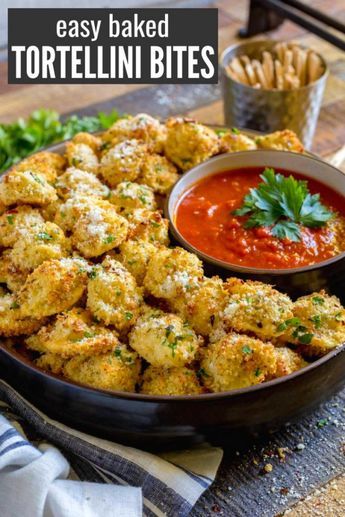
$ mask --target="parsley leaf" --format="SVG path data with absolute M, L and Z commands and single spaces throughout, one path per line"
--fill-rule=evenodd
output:
M 252 228 L 262 226 L 271 226 L 272 235 L 280 239 L 288 239 L 295 242 L 300 240 L 300 225 L 314 228 L 322 226 L 333 216 L 333 212 L 320 203 L 320 194 L 310 194 L 307 181 L 297 179 L 292 176 L 287 177 L 276 172 L 271 168 L 266 168 L 260 177 L 263 181 L 256 188 L 252 188 L 244 198 L 243 206 L 232 213 L 237 216 L 249 216 L 244 224 L 244 228 Z

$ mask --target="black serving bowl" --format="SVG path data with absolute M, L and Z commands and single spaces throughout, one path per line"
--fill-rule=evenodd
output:
M 140 448 L 155 450 L 160 449 L 183 448 L 205 441 L 236 448 L 266 430 L 272 431 L 280 425 L 310 411 L 337 391 L 345 382 L 345 345 L 336 349 L 302 369 L 289 375 L 256 386 L 225 392 L 191 396 L 155 396 L 93 389 L 69 382 L 38 369 L 23 355 L 0 345 L 0 375 L 33 404 L 52 418 L 85 432 Z
M 259 269 L 231 264 L 207 255 L 190 244 L 178 230 L 175 224 L 175 217 L 179 202 L 192 185 L 201 179 L 226 170 L 239 169 L 249 167 L 269 167 L 278 168 L 302 174 L 307 177 L 317 180 L 341 194 L 345 197 L 345 174 L 338 169 L 314 156 L 283 151 L 265 150 L 255 150 L 219 155 L 195 167 L 184 174 L 177 182 L 172 189 L 165 207 L 165 215 L 170 221 L 171 232 L 178 243 L 198 256 L 203 262 L 206 275 L 216 274 L 223 278 L 234 276 L 246 279 L 257 280 L 274 285 L 280 290 L 287 293 L 293 298 L 323 289 L 337 295 L 345 303 L 345 251 L 325 261 L 308 266 L 288 269 Z
M 95 389 L 65 380 L 36 367 L 25 350 L 8 347 L 0 341 L 0 377 L 6 381 L 31 403 L 50 417 L 81 431 L 137 447 L 154 450 L 161 449 L 184 448 L 200 442 L 224 443 L 228 446 L 236 447 L 259 433 L 274 429 L 280 425 L 310 411 L 328 398 L 345 384 L 345 345 L 336 349 L 302 369 L 289 375 L 258 385 L 232 391 L 191 396 L 156 396 Z M 176 187 L 181 193 L 194 173 L 193 180 L 198 179 L 201 168 L 215 166 L 214 170 L 233 167 L 251 164 L 244 161 L 249 153 L 240 153 L 215 158 L 185 174 Z M 344 182 L 340 172 L 318 160 L 313 160 L 310 164 L 319 171 L 317 178 L 345 194 Z M 284 161 L 291 153 L 252 152 L 252 156 L 262 156 L 265 164 L 300 171 L 307 175 L 307 171 Z M 48 149 L 61 154 L 64 150 L 64 144 L 58 144 Z M 329 280 L 323 284 L 316 280 L 323 277 L 315 274 L 315 289 L 328 285 Z M 303 289 L 310 290 L 310 285 L 299 282 Z M 307 158 L 292 155 L 292 159 L 303 160 Z M 252 279 L 256 275 L 248 273 Z M 268 275 L 268 280 L 272 281 L 272 276 Z

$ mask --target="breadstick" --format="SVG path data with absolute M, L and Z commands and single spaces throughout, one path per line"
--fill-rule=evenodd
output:
M 247 84 L 249 83 L 244 69 L 239 58 L 236 57 L 231 61 L 230 66 L 232 70 L 237 76 L 240 82 Z
M 305 86 L 307 78 L 306 74 L 307 70 L 306 66 L 307 64 L 307 55 L 306 51 L 302 49 L 298 49 L 297 60 L 296 67 L 295 65 L 296 74 L 299 79 L 300 83 L 301 86 Z
M 289 68 L 292 64 L 292 61 L 293 55 L 291 50 L 286 50 L 284 57 L 283 68 L 284 66 L 284 72 L 288 72 Z
M 234 81 L 239 82 L 240 82 L 238 76 L 237 78 L 237 74 L 235 74 L 229 65 L 226 67 L 226 71 L 229 77 L 231 77 Z
M 255 71 L 258 82 L 261 84 L 262 88 L 267 89 L 269 88 L 261 63 L 257 60 L 253 60 L 252 63 L 253 67 Z
M 274 85 L 274 65 L 272 55 L 270 52 L 263 51 L 263 69 L 269 88 L 272 88 Z
M 252 65 L 250 61 L 249 63 L 245 65 L 245 69 L 250 85 L 253 86 L 257 83 L 256 75 Z
M 321 59 L 320 58 L 315 52 L 311 51 L 308 56 L 308 83 L 310 83 L 315 81 L 321 76 L 323 72 L 323 68 Z
M 251 63 L 250 58 L 246 55 L 244 55 L 240 57 L 240 59 L 242 62 L 244 66 Z
M 284 89 L 284 84 L 283 67 L 280 61 L 279 60 L 275 60 L 274 65 L 275 63 L 275 71 L 276 83 L 276 87 L 279 91 L 280 90 Z

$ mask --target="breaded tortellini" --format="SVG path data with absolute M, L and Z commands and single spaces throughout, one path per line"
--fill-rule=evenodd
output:
M 219 140 L 220 150 L 221 153 L 228 153 L 240 151 L 253 150 L 257 149 L 257 146 L 254 140 L 248 136 L 240 132 L 234 128 L 232 131 L 228 131 L 221 135 Z
M 23 271 L 28 270 L 33 270 L 45 261 L 51 259 L 57 259 L 69 256 L 71 249 L 69 240 L 64 234 L 63 230 L 58 226 L 51 222 L 47 222 L 38 226 L 35 231 L 22 232 L 19 236 L 12 249 L 10 254 L 10 258 L 15 267 Z
M 102 136 L 103 140 L 112 144 L 113 145 L 122 141 L 130 139 L 136 139 L 148 144 L 151 150 L 158 153 L 162 151 L 164 142 L 166 137 L 166 128 L 156 119 L 151 116 L 144 113 L 140 113 L 133 117 L 131 116 L 117 120 Z
M 103 155 L 101 159 L 99 172 L 109 186 L 113 188 L 119 183 L 125 181 L 135 181 L 141 173 L 145 157 L 149 151 L 147 145 L 135 139 L 128 140 L 125 140 L 111 148 Z
M 9 206 L 14 204 L 23 205 L 29 204 L 33 205 L 42 206 L 49 204 L 57 199 L 57 194 L 55 188 L 49 184 L 45 177 L 41 174 L 34 171 L 35 170 L 28 169 L 23 171 L 9 171 L 2 179 L 0 183 L 0 200 L 4 205 Z
M 196 356 L 199 348 L 202 343 L 202 339 L 196 335 L 192 328 L 177 315 L 170 313 L 165 313 L 157 308 L 146 307 L 129 334 L 129 345 L 135 350 L 148 362 L 154 366 L 163 367 L 183 366 L 192 362 Z
M 12 251 L 11 249 L 6 249 L 3 253 L 0 258 L 0 284 L 5 284 L 10 291 L 15 292 L 19 291 L 24 284 L 29 273 L 28 269 L 22 270 L 13 263 L 11 255 Z
M 110 202 L 115 205 L 120 212 L 127 209 L 139 209 L 156 210 L 156 203 L 153 190 L 148 185 L 143 185 L 133 182 L 126 181 L 119 183 L 115 189 L 111 191 L 109 199 Z
M 39 357 L 35 360 L 35 364 L 40 368 L 56 375 L 63 375 L 63 368 L 66 363 L 68 359 L 66 359 L 60 355 L 51 353 L 44 353 Z
M 219 323 L 228 299 L 228 295 L 220 278 L 216 277 L 210 278 L 203 278 L 199 285 L 194 289 L 187 291 L 184 297 L 178 298 L 173 301 L 173 308 L 186 319 L 197 333 L 207 337 Z
M 102 354 L 87 356 L 80 355 L 72 358 L 66 362 L 63 368 L 63 374 L 68 379 L 78 383 L 100 389 L 133 392 L 139 380 L 139 376 L 141 368 L 141 363 L 140 359 L 136 353 L 130 350 L 124 345 L 119 343 L 113 350 Z
M 219 392 L 242 388 L 258 384 L 273 378 L 276 372 L 277 364 L 277 357 L 275 352 L 275 348 L 271 343 L 247 336 L 234 333 L 229 333 L 219 341 L 211 344 L 204 349 L 203 356 L 201 363 L 201 375 L 203 383 L 207 388 L 214 392 Z
M 44 220 L 39 210 L 28 205 L 22 205 L 5 211 L 0 217 L 0 245 L 6 247 L 10 247 L 14 245 L 21 234 L 30 232 L 34 233 L 38 227 L 44 223 Z
M 72 196 L 87 196 L 105 198 L 109 197 L 110 193 L 110 189 L 105 185 L 92 173 L 75 167 L 69 167 L 57 180 L 55 183 L 55 187 L 60 198 L 66 199 Z
M 256 137 L 255 141 L 258 148 L 265 149 L 271 149 L 289 151 L 300 153 L 304 153 L 304 148 L 301 142 L 295 133 L 288 129 L 286 129 L 281 131 L 277 131 L 273 133 L 261 136 Z
M 283 346 L 281 347 L 276 347 L 275 352 L 277 361 L 276 368 L 275 376 L 278 377 L 284 376 L 299 370 L 304 367 L 308 365 L 308 364 L 299 353 L 296 352 L 287 347 Z
M 100 151 L 101 151 L 102 143 L 102 139 L 98 136 L 85 132 L 79 132 L 72 138 L 72 142 L 75 144 L 84 144 L 90 147 L 97 156 Z
M 102 263 L 94 266 L 89 274 L 88 290 L 87 295 L 87 306 L 96 318 L 102 321 L 107 325 L 113 325 L 117 331 L 124 331 L 129 329 L 135 322 L 139 314 L 140 307 L 143 302 L 142 296 L 142 292 L 131 273 L 119 262 L 110 257 L 106 257 Z
M 299 346 L 305 356 L 316 356 L 323 355 L 338 346 L 345 342 L 345 310 L 337 297 L 328 295 L 324 290 L 323 291 L 298 298 L 293 305 L 293 317 L 281 324 L 281 330 L 285 333 L 281 336 L 282 341 L 293 343 Z
M 166 195 L 179 178 L 179 175 L 177 169 L 174 164 L 165 157 L 157 154 L 148 154 L 145 159 L 142 167 L 142 171 L 137 181 L 146 185 L 153 189 L 154 192 L 162 195 Z
M 196 372 L 190 368 L 184 367 L 163 368 L 159 367 L 149 366 L 145 371 L 143 377 L 143 382 L 141 386 L 140 392 L 149 395 L 176 395 L 198 395 L 204 392 L 200 384 Z
M 192 119 L 179 117 L 169 119 L 166 124 L 167 128 L 167 136 L 164 148 L 165 154 L 167 158 L 177 165 L 180 169 L 184 171 L 188 170 L 211 157 L 219 152 L 219 142 L 217 134 L 213 130 L 208 127 L 198 123 Z
M 283 332 L 280 325 L 293 316 L 293 304 L 290 298 L 285 294 L 279 292 L 270 285 L 255 281 L 245 281 L 235 278 L 230 278 L 225 285 L 230 296 L 227 304 L 224 310 L 224 321 L 227 329 L 232 329 L 238 332 L 252 332 L 261 339 L 266 340 L 270 340 L 278 338 Z
M 77 355 L 91 355 L 100 353 L 104 353 L 113 349 L 118 343 L 117 335 L 114 332 L 95 322 L 91 313 L 84 309 L 75 307 L 61 314 L 57 315 L 55 320 L 47 326 L 42 327 L 38 333 L 26 339 L 26 345 L 31 349 L 41 353 L 47 353 L 59 355 L 64 358 L 68 358 Z
M 56 153 L 45 151 L 41 151 L 43 152 L 36 153 L 28 157 L 17 164 L 12 168 L 18 171 L 32 170 L 38 173 L 43 175 L 47 181 L 53 183 L 58 175 L 62 173 L 66 165 L 66 159 L 62 156 Z
M 13 336 L 17 336 L 25 334 L 30 334 L 38 330 L 43 323 L 43 319 L 35 319 L 29 315 L 27 316 L 22 314 L 20 305 L 18 302 L 16 297 L 12 294 L 2 294 L 0 297 L 0 335 L 6 337 Z
M 127 240 L 119 246 L 120 253 L 115 258 L 121 262 L 135 278 L 139 286 L 141 286 L 145 277 L 149 261 L 156 252 L 157 250 L 156 246 L 152 243 L 140 240 Z
M 63 258 L 58 260 L 57 259 L 45 261 L 28 276 L 23 286 L 18 293 L 18 301 L 23 315 L 28 317 L 41 318 L 62 312 L 67 310 L 77 303 L 82 296 L 86 288 L 88 276 L 89 267 L 86 261 L 80 258 Z
M 162 298 L 172 302 L 177 298 L 197 287 L 200 281 L 203 277 L 203 271 L 202 264 L 197 256 L 179 247 L 172 249 L 160 247 L 150 260 L 148 266 L 144 281 L 144 287 L 148 293 L 158 298 Z
M 68 161 L 69 166 L 75 167 L 89 172 L 98 173 L 99 165 L 99 160 L 97 155 L 93 148 L 87 144 L 82 142 L 76 142 L 72 140 L 72 141 L 66 143 L 66 157 Z
M 63 228 L 72 232 L 71 240 L 74 247 L 86 258 L 96 257 L 118 246 L 126 239 L 128 232 L 128 223 L 126 219 L 117 213 L 116 208 L 106 200 L 86 197 L 74 197 L 67 200 L 64 204 L 60 206 L 56 214 L 55 219 L 56 223 Z
M 136 209 L 121 213 L 127 220 L 129 224 L 129 229 L 128 238 L 133 240 L 144 241 L 157 245 L 162 245 L 169 246 L 169 221 L 163 217 L 160 211 L 152 211 L 145 209 Z

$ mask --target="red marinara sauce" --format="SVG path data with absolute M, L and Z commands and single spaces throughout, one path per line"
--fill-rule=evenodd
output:
M 311 265 L 329 259 L 345 249 L 345 198 L 320 182 L 290 171 L 275 170 L 287 176 L 292 175 L 297 179 L 307 180 L 309 190 L 312 194 L 319 193 L 321 202 L 335 212 L 335 217 L 326 225 L 318 229 L 301 226 L 301 240 L 296 242 L 272 236 L 269 227 L 260 227 L 249 229 L 243 227 L 246 217 L 235 216 L 231 213 L 242 206 L 244 196 L 248 193 L 250 188 L 256 188 L 261 181 L 260 175 L 264 170 L 260 168 L 246 168 L 222 172 L 203 179 L 192 186 L 183 196 L 179 203 L 175 219 L 176 227 L 185 239 L 197 249 L 212 257 L 237 265 L 255 268 L 278 269 L 294 268 Z

